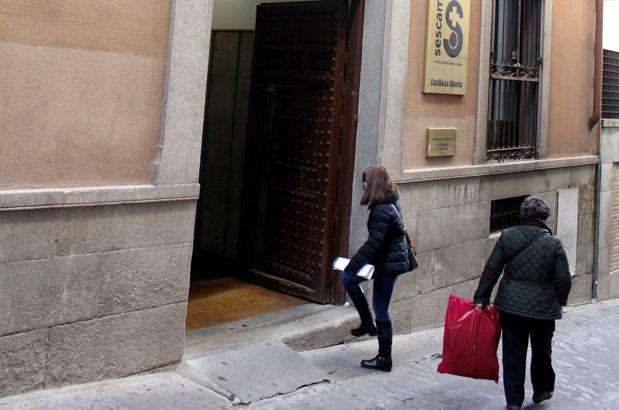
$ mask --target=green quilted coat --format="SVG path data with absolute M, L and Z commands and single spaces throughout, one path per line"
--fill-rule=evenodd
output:
M 476 303 L 489 304 L 492 290 L 502 272 L 503 274 L 494 304 L 502 311 L 534 319 L 560 319 L 562 315 L 561 306 L 566 306 L 571 284 L 571 278 L 567 258 L 561 242 L 544 224 L 538 221 L 526 221 L 519 225 L 503 231 L 486 264 L 474 297 Z

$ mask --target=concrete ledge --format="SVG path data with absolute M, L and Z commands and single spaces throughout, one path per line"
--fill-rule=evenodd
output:
M 619 128 L 619 119 L 603 119 L 602 122 L 602 127 L 605 128 Z
M 580 166 L 598 164 L 598 157 L 593 155 L 588 156 L 572 157 L 564 158 L 537 160 L 487 164 L 474 166 L 462 166 L 427 169 L 413 169 L 405 170 L 400 178 L 396 182 L 401 183 L 436 180 L 461 178 L 501 174 L 541 170 L 557 168 L 563 168 Z
M 83 207 L 139 203 L 193 200 L 197 200 L 199 193 L 199 184 L 154 185 L 101 186 L 93 187 L 76 187 L 32 189 L 16 189 L 0 190 L 0 211 L 30 210 L 35 209 Z

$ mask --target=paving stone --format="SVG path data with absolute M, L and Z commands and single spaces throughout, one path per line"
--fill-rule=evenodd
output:
M 226 351 L 196 359 L 190 360 L 184 363 L 203 374 L 236 396 L 244 403 L 248 403 L 270 397 L 295 391 L 299 387 L 322 382 L 328 379 L 327 375 L 280 341 L 273 340 L 234 348 Z
M 306 352 L 307 357 L 330 372 L 336 380 L 332 383 L 309 387 L 292 393 L 268 399 L 251 405 L 251 409 L 317 408 L 326 409 L 443 409 L 447 410 L 466 409 L 492 410 L 504 408 L 505 403 L 501 379 L 498 385 L 491 381 L 479 380 L 437 373 L 436 368 L 441 359 L 432 355 L 419 358 L 413 362 L 401 363 L 394 355 L 396 365 L 391 373 L 374 372 L 355 369 L 357 359 L 368 352 L 365 346 L 371 342 L 364 342 L 358 347 L 334 347 L 322 352 Z M 531 400 L 532 389 L 527 377 L 525 402 L 523 408 L 540 408 L 576 410 L 587 408 L 612 409 L 619 408 L 616 375 L 619 370 L 619 360 L 616 356 L 614 340 L 619 336 L 619 330 L 615 325 L 619 317 L 619 300 L 605 304 L 587 305 L 568 309 L 564 320 L 558 321 L 553 344 L 553 365 L 557 374 L 557 383 L 554 398 L 548 402 L 536 407 Z M 394 351 L 405 344 L 425 341 L 439 348 L 439 344 L 418 334 L 397 336 L 394 340 Z M 440 329 L 427 332 L 440 333 Z
M 47 392 L 33 393 L 29 395 L 0 400 L 0 408 L 15 410 L 81 410 L 85 409 L 94 410 L 107 410 L 111 409 L 136 410 L 166 409 L 183 410 L 192 410 L 197 408 L 212 409 L 219 409 L 231 407 L 232 403 L 223 397 L 174 373 L 161 373 L 152 375 L 138 376 L 122 379 L 61 388 L 51 395 Z
M 13 410 L 64 409 L 180 409 L 233 407 L 256 409 L 414 409 L 442 409 L 446 410 L 467 409 L 491 410 L 504 408 L 503 384 L 437 373 L 436 369 L 440 359 L 442 328 L 393 337 L 394 367 L 391 373 L 377 372 L 360 368 L 359 362 L 362 358 L 371 357 L 376 349 L 376 339 L 302 353 L 306 365 L 296 371 L 305 374 L 309 366 L 314 366 L 329 376 L 329 382 L 303 385 L 289 392 L 246 404 L 229 401 L 209 391 L 201 385 L 170 373 L 121 379 L 9 397 L 0 400 L 0 408 Z M 619 300 L 566 308 L 563 320 L 557 321 L 553 345 L 553 366 L 557 375 L 555 396 L 548 402 L 536 407 L 531 401 L 531 386 L 527 378 L 524 408 L 542 408 L 568 410 L 619 408 L 619 396 L 616 376 L 619 372 L 619 360 L 616 354 L 616 341 L 619 336 Z M 291 377 L 287 370 L 296 366 L 287 364 L 286 356 L 270 355 L 261 361 L 271 360 L 269 369 L 280 368 L 281 377 Z M 265 377 L 250 365 L 243 381 L 250 384 L 263 383 Z M 213 355 L 212 361 L 222 360 L 220 355 Z

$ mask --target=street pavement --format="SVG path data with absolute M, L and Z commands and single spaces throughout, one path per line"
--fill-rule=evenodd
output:
M 226 408 L 277 409 L 503 409 L 505 405 L 501 379 L 498 385 L 491 381 L 475 380 L 437 373 L 436 368 L 440 360 L 442 329 L 432 329 L 394 337 L 394 369 L 390 374 L 359 368 L 359 360 L 375 355 L 376 341 L 372 339 L 296 354 L 280 342 L 252 344 L 248 349 L 236 348 L 184 362 L 176 371 L 153 374 L 67 387 L 0 399 L 0 410 L 51 409 L 212 409 Z M 538 405 L 532 403 L 530 382 L 526 386 L 527 394 L 523 409 L 619 409 L 619 300 L 567 308 L 563 320 L 557 322 L 553 348 L 553 361 L 557 378 L 555 395 L 551 400 Z M 223 372 L 236 361 L 235 351 L 245 370 L 235 382 L 235 371 Z

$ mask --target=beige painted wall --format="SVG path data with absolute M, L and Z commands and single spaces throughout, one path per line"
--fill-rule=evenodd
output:
M 403 168 L 410 169 L 465 165 L 472 164 L 475 135 L 477 102 L 478 72 L 480 33 L 481 2 L 471 1 L 468 74 L 466 96 L 456 96 L 422 93 L 426 29 L 427 0 L 411 0 L 411 14 L 407 88 L 405 115 L 405 126 L 403 146 Z M 457 150 L 455 157 L 426 159 L 427 127 L 454 127 L 458 129 Z
M 0 188 L 13 188 L 144 183 L 152 180 L 153 162 L 159 140 L 171 4 L 171 0 L 32 0 L 26 1 L 0 0 L 0 125 Z
M 581 154 L 597 154 L 597 127 L 591 132 L 588 127 L 588 120 L 592 112 L 594 67 L 595 17 L 595 10 L 592 2 L 565 0 L 553 0 L 552 60 L 551 67 L 550 102 L 548 152 L 551 158 Z

